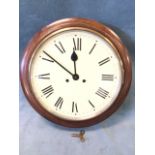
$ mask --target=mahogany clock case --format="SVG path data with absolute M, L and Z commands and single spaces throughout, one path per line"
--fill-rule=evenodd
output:
M 75 128 L 85 127 L 93 125 L 102 121 L 108 117 L 119 108 L 125 98 L 126 97 L 130 87 L 131 83 L 132 75 L 131 62 L 127 49 L 124 45 L 119 37 L 109 28 L 103 24 L 97 22 L 93 20 L 81 18 L 66 18 L 68 19 L 63 19 L 55 22 L 45 27 L 33 37 L 26 47 L 24 55 L 22 60 L 20 74 L 21 84 L 25 95 L 34 109 L 44 117 L 49 120 L 63 126 Z M 43 108 L 33 93 L 30 83 L 29 78 L 29 66 L 32 55 L 35 49 L 42 40 L 46 38 L 49 34 L 55 33 L 63 29 L 74 29 L 72 28 L 87 29 L 97 33 L 104 37 L 112 43 L 112 44 L 117 50 L 122 61 L 124 69 L 124 80 L 120 91 L 114 103 L 104 112 L 97 116 L 93 118 L 81 121 L 72 121 L 59 118 L 54 115 L 53 115 Z

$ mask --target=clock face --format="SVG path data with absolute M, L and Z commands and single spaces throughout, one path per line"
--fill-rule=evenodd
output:
M 105 111 L 113 104 L 117 97 L 121 89 L 124 78 L 124 72 L 122 62 L 117 51 L 112 44 L 103 37 L 96 33 L 92 31 L 88 30 L 77 29 L 62 30 L 54 35 L 48 35 L 37 47 L 31 59 L 29 67 L 29 79 L 33 94 L 38 101 L 40 105 L 50 113 L 55 116 L 65 120 L 78 121 L 85 120 L 96 117 Z

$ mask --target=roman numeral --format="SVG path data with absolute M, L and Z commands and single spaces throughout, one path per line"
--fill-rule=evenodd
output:
M 88 99 L 89 104 L 94 108 L 95 108 L 94 104 L 89 100 Z
M 99 62 L 98 61 L 99 66 L 100 66 L 110 61 L 110 58 L 108 57 L 103 60 Z
M 44 73 L 46 74 L 42 74 L 38 75 L 38 78 L 41 79 L 45 79 L 49 80 L 50 78 L 50 73 Z
M 82 39 L 80 38 L 73 38 L 74 50 L 78 50 L 81 51 L 82 47 Z
M 43 60 L 51 62 L 53 62 L 55 61 L 51 59 L 50 56 L 46 51 L 43 51 L 43 52 L 48 58 L 41 57 Z M 50 59 L 48 59 L 49 57 Z
M 52 86 L 53 85 L 50 85 L 45 88 L 41 90 L 44 96 L 46 96 L 47 99 L 52 93 L 53 95 L 54 90 Z
M 57 49 L 62 53 L 65 53 L 66 52 L 61 42 L 59 40 L 58 45 L 56 44 L 54 44 Z
M 98 91 L 96 93 L 97 95 L 105 99 L 108 95 L 109 93 L 109 92 L 105 90 L 100 87 L 99 87 Z
M 78 112 L 77 103 L 73 102 L 72 103 L 72 114 L 74 112 Z
M 97 44 L 95 43 L 92 47 L 90 51 L 89 52 L 90 55 L 94 49 L 95 48 Z
M 59 97 L 55 104 L 56 107 L 60 109 L 61 109 L 63 102 L 63 98 L 61 97 Z
M 102 80 L 107 81 L 113 81 L 114 79 L 114 75 L 112 74 L 102 74 Z

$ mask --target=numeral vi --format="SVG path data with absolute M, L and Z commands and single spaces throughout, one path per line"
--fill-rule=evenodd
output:
M 73 102 L 72 103 L 72 114 L 74 112 L 78 113 L 77 103 Z

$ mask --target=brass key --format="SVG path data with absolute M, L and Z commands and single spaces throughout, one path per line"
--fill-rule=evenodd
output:
M 78 133 L 74 133 L 73 132 L 72 137 L 76 137 L 80 139 L 81 142 L 84 142 L 85 140 L 84 136 L 85 132 L 84 130 L 81 130 L 79 134 Z

